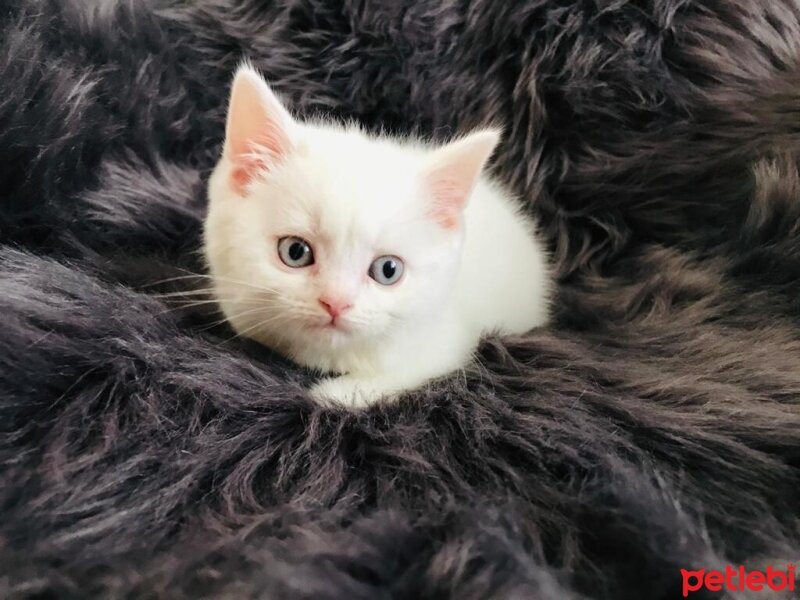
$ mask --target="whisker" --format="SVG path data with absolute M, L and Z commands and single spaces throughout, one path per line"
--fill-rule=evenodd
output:
M 199 279 L 216 281 L 237 284 L 247 286 L 258 286 L 252 282 L 239 280 L 223 276 L 200 273 L 189 274 L 155 281 L 144 285 L 143 287 L 152 287 L 158 285 L 174 282 L 190 280 L 191 279 Z
M 231 320 L 240 318 L 247 315 L 256 313 L 262 310 L 262 307 L 257 307 L 238 313 L 229 319 L 226 317 L 215 321 L 197 330 L 201 332 L 207 331 L 223 324 L 230 324 Z
M 203 306 L 212 305 L 219 305 L 219 301 L 215 299 L 211 300 L 191 301 L 184 302 L 175 306 L 171 306 L 158 314 L 165 314 L 176 311 L 182 310 L 186 310 Z M 240 304 L 253 305 L 252 301 L 247 303 L 242 303 Z M 263 307 L 263 303 L 259 303 L 259 308 Z
M 154 294 L 150 296 L 158 299 L 165 299 L 187 297 L 195 296 L 203 294 L 209 295 L 213 294 L 215 290 L 209 289 L 201 289 L 203 290 L 198 290 L 177 292 L 173 292 L 161 294 Z
M 244 298 L 222 297 L 224 298 L 202 299 L 195 300 L 190 298 L 183 300 L 180 299 L 174 300 L 175 306 L 170 306 L 165 312 L 192 308 L 212 304 L 220 304 L 226 302 L 232 304 L 247 306 L 257 305 L 260 309 L 266 309 L 276 306 L 286 306 L 279 299 L 266 297 Z M 313 316 L 313 313 L 304 312 L 305 316 Z
M 253 291 L 263 293 L 271 293 L 275 294 L 281 292 L 278 289 L 257 284 L 230 279 L 224 278 L 217 278 L 213 280 L 217 283 L 229 283 L 241 286 Z M 217 288 L 207 287 L 194 289 L 184 290 L 173 292 L 168 292 L 160 294 L 152 294 L 152 297 L 173 297 L 185 295 L 194 295 L 208 293 L 214 293 Z
M 248 336 L 247 334 L 258 329 L 262 328 L 267 325 L 279 319 L 287 320 L 284 315 L 273 315 L 272 317 L 263 320 L 255 324 L 254 325 L 236 333 L 235 335 L 228 339 L 227 339 L 222 343 L 227 343 L 239 338 Z
M 142 287 L 147 288 L 165 284 L 179 281 L 183 281 L 191 279 L 212 279 L 211 275 L 195 273 L 197 274 L 193 274 L 168 278 L 166 279 L 158 280 L 144 284 Z

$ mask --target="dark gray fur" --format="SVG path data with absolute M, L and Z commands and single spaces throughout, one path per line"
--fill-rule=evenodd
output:
M 279 2 L 248 0 L 2 0 L 0 12 L 0 596 L 20 598 L 544 598 L 667 599 L 680 595 L 680 569 L 800 559 L 800 110 L 800 4 L 793 0 L 419 0 L 291 0 Z M 514 340 L 487 340 L 478 367 L 391 405 L 359 414 L 315 407 L 303 389 L 308 376 L 255 345 L 235 340 L 212 310 L 178 310 L 156 293 L 202 286 L 202 281 L 155 282 L 202 270 L 197 254 L 207 176 L 219 150 L 228 85 L 235 65 L 249 56 L 299 114 L 354 118 L 371 128 L 443 138 L 487 122 L 505 125 L 505 139 L 493 165 L 541 220 L 560 282 L 554 326 Z

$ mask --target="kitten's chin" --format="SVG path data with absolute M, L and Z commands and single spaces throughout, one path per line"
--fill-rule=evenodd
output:
M 292 326 L 253 328 L 250 322 L 231 323 L 237 332 L 287 356 L 300 365 L 325 372 L 343 373 L 356 369 L 367 369 L 375 359 L 374 340 L 354 325 L 345 320 L 334 323 L 322 319 L 301 324 L 295 321 Z
M 328 321 L 326 322 L 310 324 L 309 328 L 311 335 L 318 335 L 341 336 L 345 337 L 354 334 L 353 328 L 345 322 L 340 321 L 334 322 Z
M 352 328 L 345 323 L 329 323 L 316 324 L 309 327 L 306 333 L 306 342 L 308 345 L 317 346 L 322 349 L 329 348 L 332 350 L 339 350 L 346 346 L 358 338 L 358 336 Z
M 345 373 L 353 370 L 366 368 L 375 358 L 375 352 L 369 351 L 371 344 L 366 344 L 356 336 L 336 328 L 319 329 L 298 337 L 291 342 L 292 349 L 287 353 L 295 362 L 301 365 L 324 372 Z

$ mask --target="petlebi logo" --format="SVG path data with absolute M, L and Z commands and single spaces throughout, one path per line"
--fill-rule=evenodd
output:
M 778 592 L 785 591 L 796 591 L 796 567 L 793 563 L 781 568 L 775 568 L 770 565 L 764 570 L 746 570 L 744 566 L 734 567 L 728 564 L 724 571 L 703 569 L 695 570 L 681 569 L 683 597 L 689 597 L 692 593 L 704 590 L 715 592 L 726 591 Z

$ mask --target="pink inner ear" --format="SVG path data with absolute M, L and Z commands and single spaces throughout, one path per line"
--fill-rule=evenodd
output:
M 233 164 L 230 182 L 232 189 L 238 194 L 244 194 L 248 185 L 260 174 L 265 173 L 287 154 L 290 146 L 288 130 L 291 118 L 268 86 L 255 71 L 244 67 L 237 74 L 233 85 L 227 123 L 225 153 Z
M 484 164 L 488 159 L 499 139 L 499 132 L 490 129 L 477 132 L 435 151 L 425 177 L 427 187 L 432 196 L 431 213 L 443 228 L 451 230 L 457 228 L 461 223 L 463 211 L 478 180 Z
M 453 179 L 445 176 L 438 177 L 434 176 L 430 178 L 429 188 L 433 196 L 434 200 L 429 212 L 443 228 L 449 230 L 454 230 L 460 225 L 462 208 L 471 190 Z
M 289 144 L 286 134 L 274 123 L 267 121 L 260 124 L 260 131 L 254 132 L 247 131 L 241 132 L 230 140 L 229 144 L 231 159 L 235 161 L 250 162 L 256 156 L 263 157 L 263 160 L 259 159 L 265 166 L 269 162 L 274 162 L 283 157 Z
M 234 191 L 239 195 L 245 195 L 250 184 L 259 172 L 266 171 L 266 166 L 263 161 L 253 157 L 248 159 L 242 158 L 235 162 L 230 177 L 230 184 Z
M 271 136 L 265 133 L 252 140 L 245 140 L 238 149 L 232 147 L 231 158 L 233 165 L 230 184 L 237 194 L 244 195 L 249 185 L 257 176 L 268 172 L 271 166 L 277 163 L 283 155 L 287 142 L 280 139 L 279 134 Z

